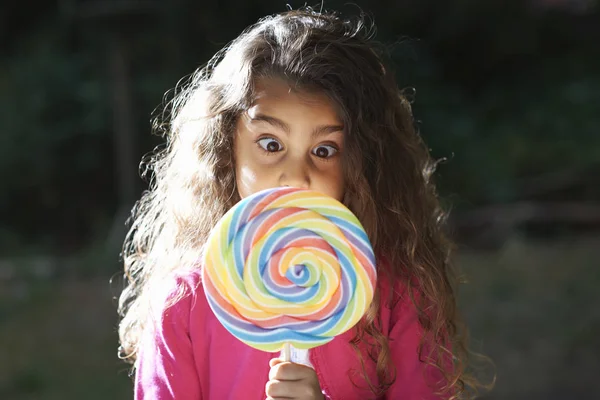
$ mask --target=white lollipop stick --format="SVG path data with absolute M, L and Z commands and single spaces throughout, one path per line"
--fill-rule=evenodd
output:
M 280 358 L 281 357 L 282 358 L 284 362 L 290 362 L 291 360 L 291 344 L 286 342 L 283 347 Z

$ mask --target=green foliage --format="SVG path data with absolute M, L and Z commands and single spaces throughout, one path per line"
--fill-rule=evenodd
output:
M 600 69 L 597 46 L 600 32 L 596 22 L 600 9 L 582 15 L 534 8 L 526 1 L 494 1 L 482 2 L 466 0 L 458 4 L 429 1 L 403 3 L 409 13 L 387 13 L 382 34 L 388 35 L 388 41 L 400 32 L 405 35 L 391 49 L 391 56 L 395 62 L 400 85 L 417 90 L 413 105 L 419 129 L 437 159 L 445 159 L 437 171 L 442 193 L 450 197 L 457 207 L 516 200 L 519 196 L 519 179 L 541 174 L 595 165 L 600 159 L 600 115 L 597 108 L 600 103 Z
M 114 304 L 111 300 L 109 284 L 106 278 L 99 279 L 38 281 L 22 280 L 12 283 L 11 287 L 0 286 L 0 340 L 3 344 L 3 356 L 0 365 L 0 397 L 4 399 L 24 400 L 85 399 L 132 399 L 132 381 L 127 377 L 130 366 L 117 358 L 118 337 L 116 331 L 117 317 Z
M 491 357 L 496 366 L 497 386 L 486 399 L 558 399 L 563 398 L 584 399 L 595 390 L 600 363 L 596 355 L 600 349 L 598 338 L 600 333 L 600 300 L 596 294 L 600 279 L 596 261 L 600 255 L 600 237 L 594 236 L 573 238 L 550 242 L 536 242 L 515 236 L 501 249 L 491 252 L 460 250 L 456 262 L 470 282 L 460 288 L 459 301 L 471 331 L 472 349 Z
M 68 36 L 59 21 L 45 21 L 32 33 L 21 38 L 0 70 L 0 119 L 3 123 L 0 139 L 0 219 L 3 225 L 0 229 L 0 252 L 13 254 L 17 249 L 13 245 L 26 243 L 29 250 L 55 251 L 64 241 L 76 241 L 81 232 L 77 225 L 91 225 L 97 217 L 99 210 L 90 208 L 95 201 L 109 204 L 112 173 L 110 127 L 111 121 L 106 84 L 99 70 L 93 69 L 94 57 L 90 57 L 90 51 L 76 52 L 69 48 Z M 64 240 L 62 231 L 74 238 Z
M 439 167 L 440 181 L 446 193 L 456 193 L 473 204 L 515 200 L 519 194 L 516 184 L 520 178 L 551 172 L 590 165 L 600 160 L 600 136 L 597 132 L 600 122 L 597 106 L 600 102 L 600 76 L 565 74 L 560 65 L 554 64 L 544 77 L 534 78 L 527 84 L 520 82 L 494 87 L 474 99 L 468 97 L 458 88 L 451 89 L 442 85 L 430 84 L 417 97 L 416 112 L 421 121 L 420 130 L 433 151 L 435 157 L 449 159 Z
M 74 54 L 66 49 L 56 26 L 50 25 L 23 41 L 1 71 L 0 117 L 3 122 L 3 133 L 0 137 L 0 177 L 3 187 L 0 193 L 0 204 L 5 204 L 11 191 L 24 189 L 36 185 L 48 185 L 56 182 L 60 175 L 77 171 L 81 178 L 104 164 L 103 158 L 96 146 L 106 133 L 110 115 L 107 111 L 106 93 L 101 80 L 91 75 L 84 54 Z M 60 158 L 67 155 L 72 163 L 71 168 L 65 168 Z M 82 144 L 75 149 L 71 147 L 75 144 Z

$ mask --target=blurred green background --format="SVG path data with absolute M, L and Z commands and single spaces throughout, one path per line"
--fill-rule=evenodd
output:
M 489 355 L 496 364 L 497 386 L 485 399 L 599 399 L 600 355 L 600 88 L 600 5 L 594 0 L 424 0 L 358 1 L 327 1 L 323 7 L 351 14 L 366 11 L 377 24 L 377 39 L 389 45 L 401 87 L 411 88 L 418 127 L 440 163 L 437 176 L 444 202 L 452 209 L 451 228 L 458 244 L 457 263 L 469 281 L 460 288 L 460 302 L 472 331 L 474 349 Z M 207 2 L 188 0 L 59 0 L 36 3 L 3 0 L 0 9 L 0 399 L 127 399 L 133 397 L 127 366 L 117 359 L 116 310 L 114 298 L 121 290 L 119 252 L 128 211 L 145 186 L 136 169 L 141 157 L 161 142 L 150 134 L 150 115 L 171 88 L 259 17 L 306 3 L 268 0 L 234 0 Z

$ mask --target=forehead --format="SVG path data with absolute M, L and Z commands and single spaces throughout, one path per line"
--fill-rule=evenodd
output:
M 339 123 L 340 119 L 337 104 L 328 97 L 324 92 L 317 89 L 301 88 L 291 86 L 288 82 L 280 79 L 259 79 L 256 83 L 254 88 L 252 102 L 248 112 L 250 117 L 260 114 L 279 115 L 287 115 L 301 113 L 318 114 L 323 118 Z

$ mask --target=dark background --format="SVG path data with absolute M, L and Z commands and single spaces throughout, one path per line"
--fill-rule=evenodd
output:
M 472 331 L 474 349 L 489 355 L 497 364 L 498 386 L 486 399 L 597 399 L 600 370 L 600 131 L 600 5 L 595 0 L 454 0 L 398 0 L 388 1 L 325 2 L 325 8 L 352 14 L 365 10 L 378 26 L 376 39 L 389 45 L 401 87 L 413 88 L 414 109 L 419 128 L 440 163 L 437 176 L 443 200 L 452 209 L 451 225 L 458 247 L 456 262 L 470 282 L 460 288 L 461 304 Z M 141 157 L 161 142 L 150 134 L 150 117 L 166 92 L 259 17 L 287 9 L 285 1 L 263 0 L 194 1 L 64 0 L 38 2 L 3 0 L 0 13 L 0 399 L 129 399 L 132 393 L 126 365 L 117 359 L 116 309 L 113 297 L 120 291 L 119 250 L 129 209 L 145 187 L 136 170 Z M 289 1 L 295 9 L 305 3 Z

